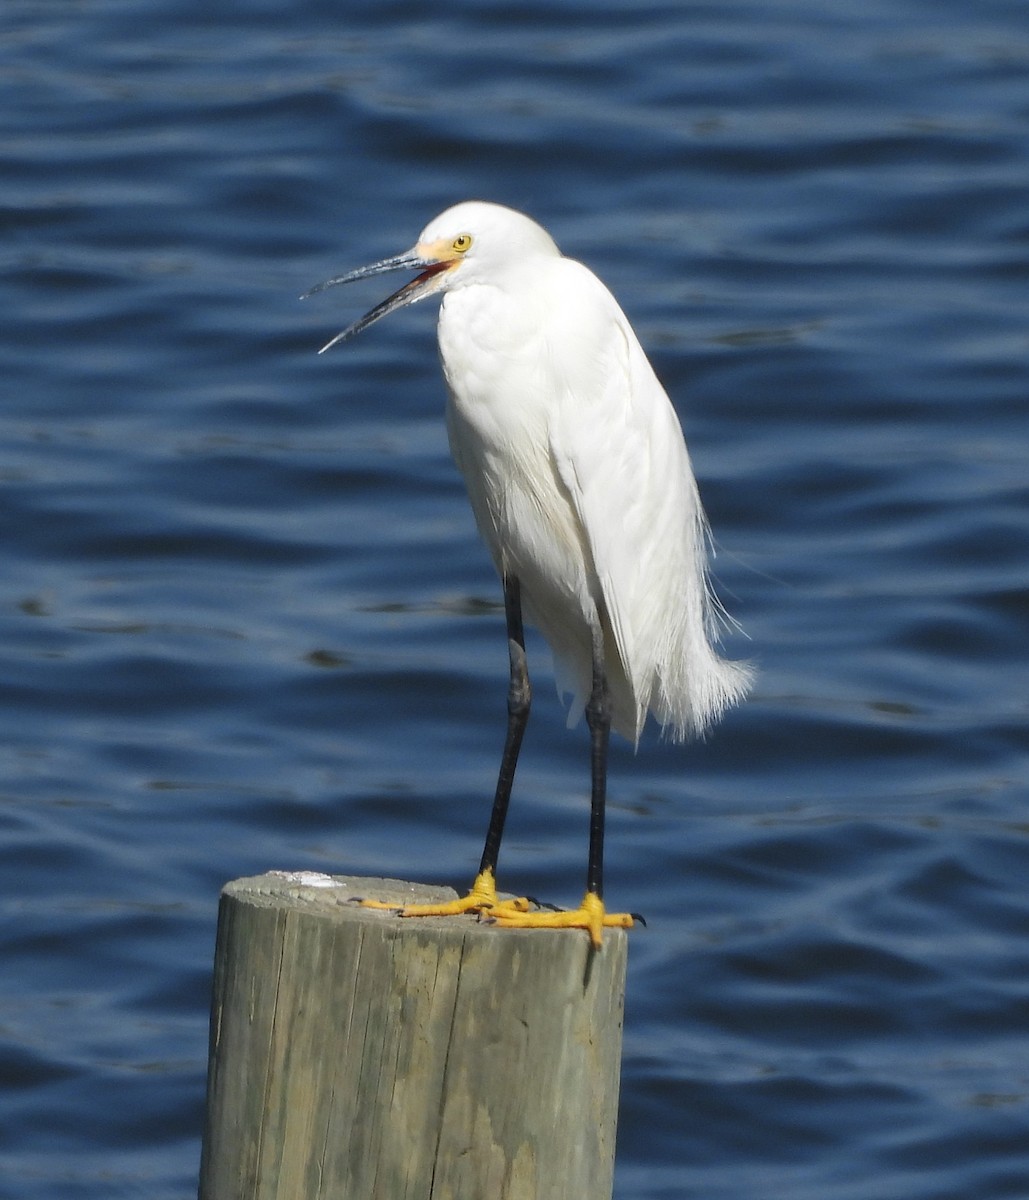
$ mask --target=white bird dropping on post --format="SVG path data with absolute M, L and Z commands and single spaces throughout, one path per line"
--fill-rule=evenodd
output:
M 449 905 L 409 907 L 407 916 L 479 912 L 506 926 L 587 929 L 598 948 L 603 925 L 631 927 L 632 915 L 606 913 L 602 901 L 603 843 L 607 742 L 611 726 L 636 745 L 649 712 L 674 741 L 699 736 L 749 689 L 747 665 L 722 659 L 715 650 L 718 610 L 707 582 L 707 528 L 680 423 L 630 324 L 608 289 L 584 265 L 563 256 L 547 232 L 527 216 L 493 203 L 464 202 L 445 211 L 425 228 L 413 250 L 329 280 L 312 291 L 403 268 L 417 272 L 415 278 L 329 342 L 326 350 L 408 303 L 441 293 L 437 338 L 448 391 L 447 424 L 452 454 L 465 482 L 475 519 L 503 583 L 511 668 L 508 730 L 489 829 L 478 875 L 468 896 Z M 572 715 L 584 709 L 591 736 L 591 822 L 586 895 L 578 911 L 535 912 L 526 899 L 498 901 L 494 877 L 514 773 L 531 700 L 522 629 L 522 606 L 552 647 L 560 688 L 574 695 Z

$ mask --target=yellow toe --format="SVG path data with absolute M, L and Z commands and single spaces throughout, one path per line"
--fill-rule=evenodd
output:
M 446 916 L 488 912 L 513 916 L 528 911 L 531 903 L 524 897 L 501 900 L 497 894 L 495 882 L 492 872 L 487 870 L 479 873 L 467 895 L 447 902 L 401 906 L 372 900 L 361 901 L 363 906 L 381 909 L 399 910 L 399 916 L 406 917 Z
M 602 931 L 604 927 L 631 928 L 634 924 L 634 917 L 627 913 L 607 913 L 600 898 L 593 893 L 587 893 L 578 909 L 549 912 L 510 911 L 502 906 L 487 913 L 487 919 L 505 928 L 586 929 L 589 933 L 593 946 L 599 950 L 602 945 Z

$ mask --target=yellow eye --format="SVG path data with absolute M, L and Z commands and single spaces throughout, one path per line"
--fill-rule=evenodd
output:
M 463 254 L 471 247 L 474 238 L 469 234 L 465 233 L 457 236 L 452 243 L 452 248 L 456 253 Z

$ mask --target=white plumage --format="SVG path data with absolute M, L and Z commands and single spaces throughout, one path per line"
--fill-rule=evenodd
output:
M 448 390 L 447 421 L 451 450 L 466 483 L 476 522 L 505 586 L 512 657 L 512 716 L 491 829 L 478 880 L 464 907 L 483 909 L 486 904 L 529 699 L 521 634 L 521 603 L 553 649 L 560 687 L 572 695 L 571 720 L 585 707 L 593 739 L 593 818 L 587 900 L 599 897 L 607 723 L 637 744 L 649 712 L 676 741 L 700 735 L 748 690 L 751 675 L 747 665 L 722 659 L 715 649 L 717 608 L 708 588 L 706 522 L 679 421 L 630 324 L 607 288 L 585 266 L 562 255 L 548 233 L 528 217 L 498 205 L 470 201 L 446 210 L 426 227 L 412 251 L 329 281 L 323 287 L 405 267 L 420 274 L 328 344 L 333 345 L 407 303 L 442 292 L 437 339 Z
M 518 576 L 527 613 L 551 645 L 561 689 L 572 693 L 571 721 L 578 719 L 591 688 L 591 626 L 603 620 L 613 726 L 636 743 L 649 710 L 675 740 L 700 734 L 746 691 L 750 674 L 743 665 L 722 660 L 711 646 L 716 623 L 706 580 L 706 526 L 686 446 L 676 415 L 624 314 L 606 287 L 582 264 L 563 257 L 546 231 L 520 213 L 473 201 L 448 210 L 426 228 L 419 243 L 431 244 L 468 228 L 475 241 L 446 287 L 437 331 L 449 396 L 447 419 L 452 453 L 464 478 L 478 526 L 499 572 Z

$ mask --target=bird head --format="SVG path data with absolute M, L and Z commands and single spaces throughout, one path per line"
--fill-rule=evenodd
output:
M 315 286 L 303 298 L 334 286 L 397 270 L 415 270 L 415 277 L 336 336 L 322 348 L 321 353 L 364 330 L 377 320 L 400 308 L 434 294 L 473 283 L 494 279 L 506 268 L 540 254 L 557 256 L 560 252 L 548 233 L 528 217 L 514 210 L 489 202 L 467 201 L 446 210 L 427 225 L 412 250 L 356 269 Z

